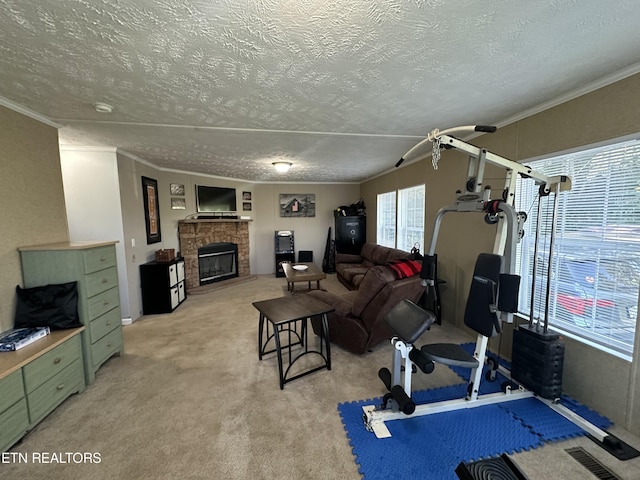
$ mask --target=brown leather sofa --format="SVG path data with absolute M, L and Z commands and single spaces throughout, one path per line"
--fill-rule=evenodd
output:
M 409 258 L 411 253 L 400 250 L 378 245 L 374 243 L 366 243 L 362 248 L 359 255 L 336 253 L 336 272 L 338 280 L 344 285 L 351 290 L 357 290 L 365 275 L 371 267 L 378 265 L 384 265 L 394 260 Z
M 359 284 L 358 289 L 339 295 L 319 290 L 312 290 L 308 294 L 333 307 L 335 311 L 328 314 L 328 325 L 330 341 L 355 354 L 363 354 L 376 345 L 390 338 L 392 334 L 383 317 L 398 303 L 404 299 L 408 299 L 415 303 L 419 301 L 423 291 L 419 275 L 403 278 L 397 278 L 393 270 L 385 265 L 377 265 L 368 268 Z M 320 318 L 312 318 L 313 331 L 318 335 L 321 331 Z

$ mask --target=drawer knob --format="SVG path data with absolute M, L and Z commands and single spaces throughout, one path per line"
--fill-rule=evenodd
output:
M 61 358 L 60 357 L 56 357 L 53 362 L 55 364 L 59 364 L 61 362 Z
M 108 279 L 107 278 L 103 278 L 102 281 L 103 285 L 104 284 L 108 283 Z
M 113 345 L 112 342 L 110 342 L 106 345 L 109 347 L 111 347 Z
M 57 386 L 57 390 L 62 390 L 64 388 L 64 384 L 61 384 Z
M 108 301 L 104 301 L 103 305 L 105 306 L 109 305 L 109 302 Z
M 100 258 L 101 263 L 102 261 L 103 263 L 106 259 L 106 257 L 102 256 Z
M 111 320 L 108 320 L 106 323 L 106 325 L 110 325 L 111 324 Z

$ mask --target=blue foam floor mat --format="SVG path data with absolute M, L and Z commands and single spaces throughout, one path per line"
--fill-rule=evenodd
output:
M 379 439 L 365 428 L 362 417 L 362 406 L 382 404 L 382 397 L 362 401 L 341 403 L 337 407 L 361 474 L 365 480 L 417 478 L 440 480 L 458 480 L 454 470 L 460 462 L 469 462 L 539 447 L 545 443 L 567 439 L 586 434 L 583 430 L 536 399 L 531 398 L 461 410 L 428 415 L 386 422 L 392 438 Z M 465 382 L 458 385 L 413 392 L 413 398 L 416 404 L 431 403 L 465 397 L 467 387 Z M 602 430 L 612 425 L 608 419 L 567 397 L 563 396 L 562 403 Z M 498 392 L 504 377 L 495 381 L 482 383 L 481 394 Z M 467 381 L 469 369 L 453 369 Z M 474 344 L 465 344 L 464 347 L 473 349 Z

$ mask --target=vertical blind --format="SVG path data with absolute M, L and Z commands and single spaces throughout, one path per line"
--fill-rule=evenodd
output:
M 396 191 L 379 194 L 377 195 L 377 237 L 376 242 L 377 244 L 393 248 L 395 247 L 396 233 Z
M 416 243 L 422 246 L 424 238 L 425 194 L 425 184 L 377 195 L 377 243 L 389 247 L 410 251 Z
M 523 279 L 520 294 L 519 308 L 526 317 L 531 313 L 531 293 L 534 289 L 533 308 L 534 319 L 544 321 L 547 286 L 549 286 L 549 300 L 548 321 L 551 326 L 626 355 L 632 355 L 636 328 L 638 299 L 640 279 L 640 141 L 632 140 L 527 163 L 535 170 L 550 175 L 569 175 L 572 180 L 572 190 L 558 194 L 558 214 L 556 220 L 556 233 L 551 265 L 548 260 L 554 195 L 538 197 L 538 187 L 530 180 L 519 178 L 516 199 L 516 209 L 528 213 L 528 219 L 525 223 L 525 234 L 518 248 L 518 265 Z M 533 283 L 533 263 L 535 230 L 540 221 L 540 240 L 535 279 Z M 536 219 L 539 200 L 542 215 Z
M 402 250 L 409 251 L 413 248 L 416 243 L 422 248 L 424 237 L 425 197 L 425 185 L 419 185 L 414 187 L 403 189 L 398 191 L 398 233 L 397 248 Z

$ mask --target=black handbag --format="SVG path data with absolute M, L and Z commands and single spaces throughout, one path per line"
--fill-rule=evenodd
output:
M 15 328 L 50 327 L 51 330 L 81 327 L 78 311 L 78 300 L 77 281 L 61 284 L 53 284 L 23 289 L 16 285 L 17 301 L 15 320 Z

